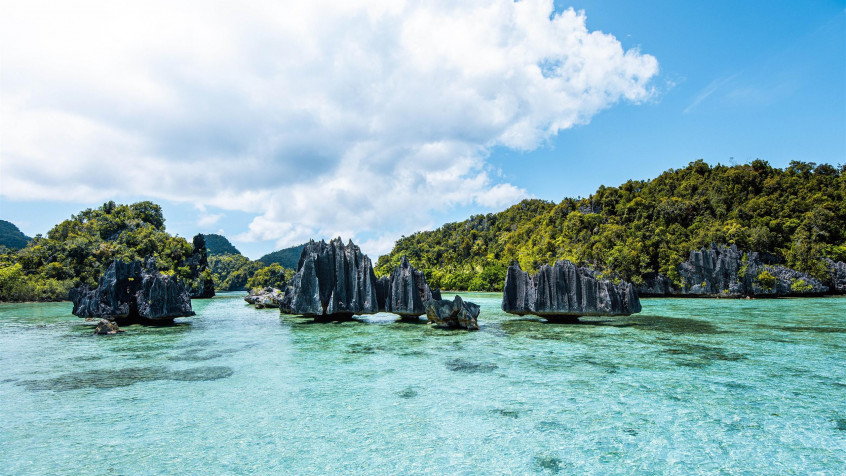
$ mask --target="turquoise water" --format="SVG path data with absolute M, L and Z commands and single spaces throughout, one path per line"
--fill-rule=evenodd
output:
M 381 314 L 352 322 L 323 324 L 246 306 L 238 293 L 192 303 L 198 315 L 171 327 L 149 328 L 131 326 L 118 336 L 92 336 L 93 324 L 70 315 L 70 303 L 0 305 L 0 473 L 15 474 L 627 474 L 846 474 L 846 302 L 844 298 L 761 300 L 644 299 L 642 315 L 565 326 L 505 315 L 499 311 L 500 294 L 468 293 L 462 296 L 481 305 L 480 332 L 444 331 Z

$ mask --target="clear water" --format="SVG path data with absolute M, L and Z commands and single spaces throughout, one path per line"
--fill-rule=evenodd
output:
M 440 331 L 423 324 L 394 322 L 395 317 L 381 314 L 353 322 L 324 324 L 245 306 L 239 293 L 193 303 L 198 315 L 172 327 L 150 328 L 131 326 L 118 336 L 92 336 L 93 323 L 71 316 L 69 303 L 0 305 L 0 474 L 410 474 L 846 474 L 846 298 L 763 300 L 644 300 L 642 315 L 575 325 L 548 324 L 540 320 L 516 318 L 499 312 L 499 294 L 465 294 L 483 307 L 480 332 Z

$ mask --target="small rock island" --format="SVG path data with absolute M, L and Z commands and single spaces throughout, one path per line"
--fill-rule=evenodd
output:
M 143 264 L 138 260 L 127 263 L 117 260 L 112 262 L 105 273 L 101 276 L 97 288 L 93 289 L 83 286 L 73 289 L 70 296 L 74 306 L 73 315 L 86 318 L 92 317 L 115 321 L 121 324 L 138 323 L 151 324 L 172 322 L 174 318 L 192 316 L 196 313 L 192 310 L 190 295 L 176 278 L 159 272 L 154 258 L 150 257 Z
M 513 264 L 508 268 L 503 293 L 502 310 L 509 314 L 524 315 L 535 315 L 543 317 L 552 322 L 577 322 L 579 316 L 624 316 L 640 312 L 641 306 L 637 293 L 632 284 L 624 281 L 619 284 L 597 278 L 594 271 L 588 268 L 579 267 L 568 261 L 560 260 L 553 266 L 543 265 L 537 274 L 530 275 L 522 270 L 518 264 Z

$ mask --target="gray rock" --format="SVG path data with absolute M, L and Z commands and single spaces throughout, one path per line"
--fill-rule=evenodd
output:
M 101 318 L 96 327 L 95 328 L 94 334 L 101 335 L 112 335 L 122 331 L 115 322 L 110 320 Z
M 370 258 L 363 254 L 358 246 L 349 241 L 346 247 L 339 237 L 327 243 L 310 241 L 304 248 L 299 261 L 297 273 L 292 279 L 279 303 L 280 312 L 326 319 L 337 319 L 350 318 L 354 315 L 373 314 L 379 311 L 377 296 L 377 283 Z
M 682 294 L 698 295 L 740 294 L 744 292 L 744 283 L 738 274 L 743 264 L 742 259 L 743 253 L 739 251 L 735 245 L 728 247 L 719 247 L 712 245 L 711 248 L 691 252 L 688 260 L 680 265 L 678 271 L 683 281 Z
M 191 298 L 197 299 L 206 298 L 212 298 L 215 294 L 214 283 L 208 265 L 208 254 L 205 242 L 205 238 L 203 234 L 197 234 L 193 239 L 193 249 L 192 254 L 184 261 L 183 266 L 189 266 L 191 278 L 185 282 L 185 286 Z
M 479 328 L 477 321 L 480 311 L 480 306 L 471 302 L 463 301 L 460 296 L 456 295 L 453 301 L 436 299 L 429 300 L 425 302 L 426 313 L 429 323 L 441 328 L 457 328 L 471 330 L 478 330 Z
M 189 294 L 176 278 L 158 272 L 154 258 L 149 257 L 143 267 L 140 261 L 125 263 L 119 260 L 114 261 L 100 279 L 97 288 L 93 289 L 83 286 L 71 291 L 70 296 L 74 305 L 73 314 L 82 317 L 96 317 L 134 322 L 171 321 L 175 318 L 194 315 Z
M 763 253 L 740 251 L 735 245 L 727 246 L 712 245 L 708 248 L 691 252 L 688 260 L 680 265 L 678 269 L 683 282 L 681 289 L 669 289 L 666 294 L 677 294 L 693 296 L 716 297 L 814 295 L 822 295 L 830 289 L 817 279 L 807 274 L 782 266 L 776 256 Z M 771 284 L 766 281 L 764 271 L 774 278 Z
M 384 296 L 383 300 L 379 300 L 379 311 L 393 313 L 405 317 L 418 317 L 427 313 L 425 303 L 435 297 L 428 285 L 422 272 L 413 268 L 405 256 L 403 256 L 401 264 L 394 269 L 390 276 L 381 278 L 378 283 L 378 298 Z M 440 298 L 439 290 L 436 297 Z
M 531 314 L 541 316 L 551 320 L 571 320 L 579 316 L 605 316 L 628 315 L 642 311 L 638 295 L 631 283 L 625 282 L 616 285 L 606 280 L 597 279 L 593 270 L 576 266 L 571 262 L 564 260 L 556 262 L 554 266 L 543 265 L 537 274 L 531 276 L 520 268 L 516 263 L 508 268 L 503 294 L 502 309 L 507 313 L 519 315 Z
M 675 293 L 676 289 L 671 280 L 662 274 L 656 273 L 648 273 L 643 276 L 643 283 L 635 286 L 637 292 L 639 297 L 654 296 L 663 296 Z
M 846 293 L 846 263 L 838 261 L 836 262 L 830 259 L 826 259 L 825 261 L 830 273 L 830 278 L 828 284 L 832 290 L 838 293 Z
M 256 309 L 269 308 L 278 308 L 280 303 L 284 297 L 284 293 L 278 289 L 270 287 L 266 287 L 262 289 L 254 289 L 243 299 L 248 303 L 255 306 Z

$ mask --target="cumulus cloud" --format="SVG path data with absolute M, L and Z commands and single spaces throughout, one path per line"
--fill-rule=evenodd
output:
M 0 28 L 4 71 L 0 77 L 0 131 L 2 135 L 2 195 L 15 199 L 102 200 L 133 194 L 256 213 L 242 240 L 274 239 L 281 246 L 300 243 L 312 236 L 352 236 L 369 231 L 378 245 L 429 220 L 431 212 L 469 204 L 496 210 L 528 195 L 526 191 L 486 173 L 486 157 L 493 146 L 530 151 L 561 130 L 589 122 L 592 116 L 620 101 L 639 102 L 649 98 L 658 68 L 656 59 L 635 49 L 625 50 L 611 34 L 586 29 L 584 14 L 570 9 L 555 13 L 551 0 L 493 0 L 413 2 L 390 1 L 230 2 L 45 2 L 32 0 L 4 2 Z

